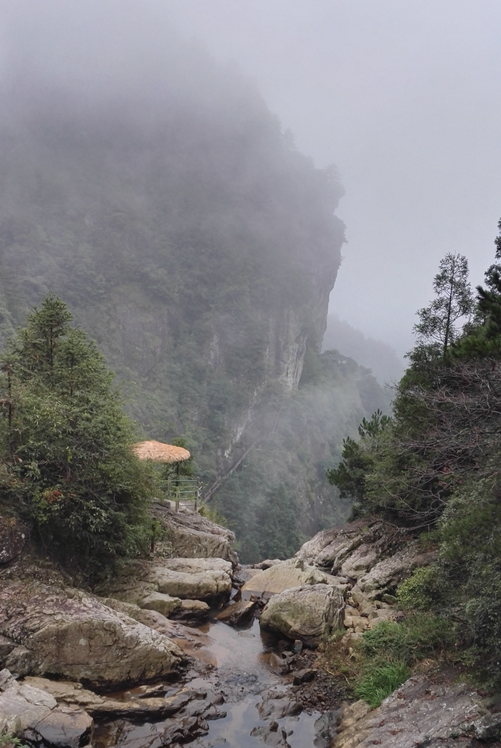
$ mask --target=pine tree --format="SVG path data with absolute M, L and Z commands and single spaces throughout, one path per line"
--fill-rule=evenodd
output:
M 433 287 L 437 296 L 428 307 L 420 309 L 417 313 L 421 321 L 414 326 L 414 331 L 418 336 L 418 344 L 438 346 L 443 360 L 447 359 L 450 347 L 457 337 L 458 332 L 454 324 L 461 319 L 469 317 L 473 310 L 473 297 L 468 278 L 468 263 L 465 256 L 449 253 L 440 262 L 440 270 L 434 279 Z
M 98 577 L 120 556 L 126 556 L 139 550 L 143 537 L 143 511 L 151 482 L 148 470 L 131 452 L 131 444 L 134 440 L 134 426 L 123 412 L 120 395 L 113 385 L 113 378 L 96 346 L 82 331 L 71 327 L 71 314 L 59 297 L 49 296 L 28 316 L 27 325 L 10 342 L 1 359 L 3 417 L 0 429 L 3 469 L 3 495 L 18 506 L 33 522 L 37 537 L 48 551 L 92 579 Z

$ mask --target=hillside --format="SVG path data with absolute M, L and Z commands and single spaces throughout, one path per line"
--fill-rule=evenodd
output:
M 49 291 L 57 294 L 68 304 L 77 323 L 91 335 L 119 377 L 132 415 L 142 423 L 146 435 L 165 441 L 183 435 L 193 453 L 208 496 L 244 459 L 260 441 L 288 430 L 289 400 L 300 384 L 305 354 L 314 373 L 325 328 L 328 300 L 339 266 L 345 228 L 334 212 L 342 192 L 334 167 L 321 171 L 295 150 L 253 86 L 237 71 L 219 65 L 199 48 L 173 39 L 162 68 L 143 71 L 143 86 L 118 80 L 112 89 L 67 76 L 62 82 L 42 67 L 35 72 L 25 60 L 22 76 L 5 81 L 0 94 L 0 335 L 4 338 Z M 301 480 L 276 478 L 282 469 L 260 469 L 259 488 L 241 487 L 253 508 L 277 489 L 291 491 L 298 507 L 310 507 L 301 524 L 305 533 L 319 529 L 309 518 L 332 515 L 333 507 L 321 508 L 325 499 L 299 485 L 324 480 L 325 466 L 332 464 L 332 449 L 326 455 L 307 436 L 289 445 L 284 435 L 279 460 L 304 464 Z M 329 419 L 339 453 L 342 438 L 377 402 L 360 400 L 356 380 L 367 376 L 354 371 L 341 387 L 350 387 L 349 406 L 341 419 L 322 410 L 320 421 Z M 311 371 L 302 384 L 316 387 Z M 325 442 L 322 426 L 317 424 L 318 442 Z M 335 489 L 326 487 L 332 501 L 336 502 Z

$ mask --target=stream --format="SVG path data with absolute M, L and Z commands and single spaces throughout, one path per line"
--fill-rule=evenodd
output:
M 277 641 L 260 633 L 259 620 L 255 619 L 247 628 L 235 628 L 214 620 L 198 629 L 199 647 L 192 649 L 187 641 L 175 640 L 187 653 L 195 657 L 196 666 L 186 674 L 182 684 L 158 684 L 154 687 L 141 687 L 113 696 L 122 700 L 140 699 L 148 695 L 179 696 L 192 691 L 191 700 L 183 712 L 165 720 L 138 723 L 124 720 L 97 724 L 94 741 L 96 748 L 160 748 L 187 744 L 194 748 L 258 748 L 263 744 L 288 748 L 322 747 L 329 746 L 328 715 L 315 712 L 309 714 L 299 709 L 291 689 L 291 677 L 277 674 L 269 663 L 275 656 Z

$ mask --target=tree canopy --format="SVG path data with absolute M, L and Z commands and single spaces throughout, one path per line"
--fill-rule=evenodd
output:
M 84 332 L 71 326 L 72 316 L 62 300 L 50 294 L 28 316 L 26 325 L 10 340 L 0 359 L 2 374 L 0 381 L 2 418 L 0 422 L 1 479 L 2 501 L 16 506 L 33 524 L 35 536 L 49 554 L 63 561 L 68 567 L 92 579 L 101 576 L 117 558 L 135 553 L 142 547 L 144 506 L 152 486 L 148 470 L 132 453 L 131 445 L 135 437 L 133 424 L 123 411 L 122 399 L 113 384 L 113 376 L 95 345 Z
M 454 621 L 457 644 L 473 648 L 472 654 L 491 679 L 499 680 L 498 660 L 501 655 L 501 529 L 499 453 L 501 449 L 501 300 L 500 265 L 493 265 L 486 271 L 486 287 L 478 287 L 476 300 L 472 304 L 468 285 L 466 260 L 456 255 L 447 255 L 435 280 L 438 302 L 419 312 L 418 345 L 409 355 L 410 366 L 396 389 L 393 418 L 378 435 L 362 428 L 359 442 L 346 441 L 341 464 L 328 475 L 336 484 L 355 498 L 357 513 L 375 513 L 409 533 L 431 532 L 438 547 L 437 562 L 424 574 L 419 574 L 407 585 L 416 601 L 424 601 L 439 616 L 448 616 Z M 461 330 L 453 329 L 452 324 L 472 313 L 473 317 Z M 501 239 L 499 235 L 496 240 L 496 260 L 501 256 Z

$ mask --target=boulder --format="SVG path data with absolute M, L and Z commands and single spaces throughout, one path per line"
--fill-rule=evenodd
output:
M 93 727 L 93 720 L 81 707 L 65 704 L 60 705 L 49 692 L 25 683 L 18 683 L 14 678 L 8 678 L 0 688 L 0 733 L 7 732 L 38 744 L 42 743 L 61 748 L 80 748 L 91 744 Z
M 83 682 L 96 687 L 114 687 L 174 674 L 185 659 L 181 650 L 170 639 L 105 605 L 97 597 L 72 588 L 53 587 L 41 584 L 10 581 L 0 586 L 0 634 L 16 644 L 3 661 L 5 666 L 21 675 L 52 675 Z
M 231 592 L 232 584 L 232 563 L 219 558 L 201 559 L 175 559 L 165 559 L 162 563 L 152 567 L 147 579 L 152 582 L 160 592 L 182 599 L 193 599 L 217 604 L 228 598 Z
M 339 572 L 344 562 L 352 552 L 358 548 L 362 543 L 373 544 L 383 535 L 383 524 L 379 521 L 363 519 L 349 524 L 343 527 L 335 527 L 320 532 L 304 544 L 297 553 L 296 557 L 322 568 L 328 569 L 335 573 Z
M 299 639 L 310 646 L 318 646 L 324 638 L 334 630 L 342 628 L 344 624 L 344 601 L 342 592 L 336 587 L 324 584 L 315 584 L 289 589 L 272 597 L 264 609 L 260 619 L 261 628 L 279 632 L 292 639 Z
M 131 562 L 119 577 L 106 587 L 106 595 L 113 598 L 170 615 L 181 607 L 181 600 L 198 600 L 217 606 L 229 598 L 232 587 L 232 563 L 220 558 L 156 558 L 151 560 Z
M 305 564 L 303 560 L 295 558 L 278 563 L 258 573 L 242 586 L 241 595 L 243 600 L 249 600 L 251 597 L 269 599 L 272 595 L 280 593 L 288 589 L 306 585 L 328 584 L 330 580 L 329 576 L 312 566 Z
M 210 608 L 207 603 L 199 600 L 190 600 L 186 599 L 181 601 L 180 607 L 170 616 L 177 621 L 180 621 L 191 626 L 196 626 L 205 623 L 208 619 L 210 612 Z
M 256 603 L 252 601 L 240 601 L 227 607 L 217 615 L 217 619 L 222 622 L 234 626 L 244 625 L 252 619 L 256 608 Z

